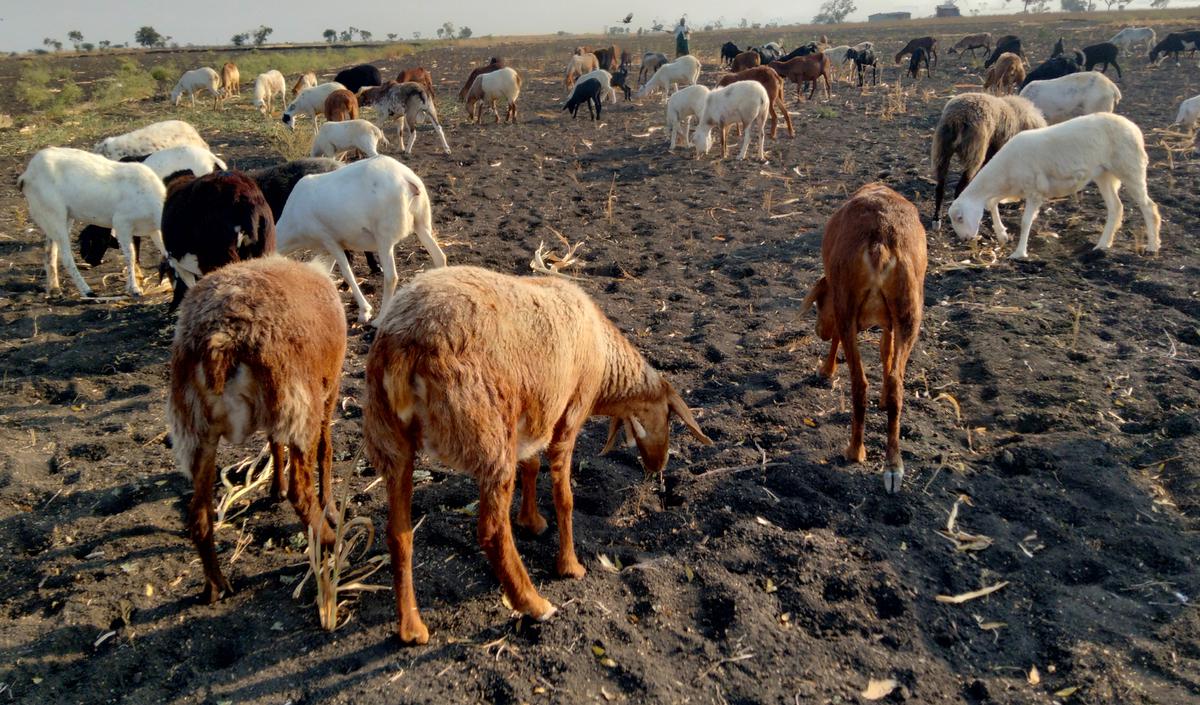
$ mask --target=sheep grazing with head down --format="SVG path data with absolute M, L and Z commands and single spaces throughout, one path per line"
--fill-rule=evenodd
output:
M 389 145 L 388 141 L 380 128 L 367 120 L 355 119 L 337 122 L 325 122 L 318 131 L 310 153 L 311 157 L 340 157 L 351 150 L 356 149 L 368 157 L 378 156 L 378 144 Z
M 867 66 L 871 68 L 873 83 L 878 86 L 878 78 L 879 72 L 878 59 L 875 53 L 872 49 L 861 49 L 851 48 L 845 54 L 843 62 L 854 62 L 858 81 L 858 85 L 861 89 L 864 85 Z
M 990 211 L 994 231 L 1000 244 L 1007 242 L 1008 237 L 999 216 L 998 205 L 1002 202 L 1025 200 L 1019 243 L 1010 258 L 1026 259 L 1029 233 L 1038 211 L 1046 200 L 1073 195 L 1093 181 L 1099 188 L 1107 209 L 1105 229 L 1094 248 L 1108 250 L 1122 221 L 1123 209 L 1119 195 L 1120 187 L 1125 184 L 1142 212 L 1147 232 L 1145 250 L 1153 254 L 1160 248 L 1160 218 L 1157 206 L 1149 197 L 1146 188 L 1147 157 L 1141 130 L 1128 119 L 1111 113 L 1101 112 L 1075 118 L 1056 125 L 1023 132 L 1013 137 L 981 170 L 951 205 L 949 214 L 956 233 L 963 240 L 978 240 L 983 211 Z
M 1172 125 L 1179 125 L 1189 132 L 1195 131 L 1198 120 L 1200 120 L 1200 95 L 1198 95 L 1183 101 L 1180 105 L 1175 119 Z
M 894 58 L 894 63 L 899 64 L 903 58 L 910 55 L 918 48 L 924 49 L 932 60 L 933 66 L 937 66 L 937 42 L 936 38 L 930 36 L 926 36 L 910 40 L 903 49 L 898 52 Z
M 405 153 L 411 153 L 417 134 L 417 125 L 424 121 L 429 122 L 440 140 L 444 153 L 449 155 L 451 151 L 440 123 L 434 101 L 423 85 L 415 82 L 408 82 L 389 85 L 387 90 L 377 101 L 377 110 L 384 119 L 398 119 L 397 130 L 398 142 Z
M 941 210 L 951 159 L 957 156 L 964 169 L 955 190 L 955 196 L 959 195 L 983 165 L 1014 136 L 1022 131 L 1046 126 L 1046 120 L 1036 106 L 1025 98 L 1013 96 L 997 97 L 983 93 L 965 93 L 952 98 L 944 108 L 935 131 L 931 151 L 931 161 L 936 181 L 933 221 L 936 231 L 941 229 Z
M 757 52 L 751 51 L 746 51 L 738 54 L 733 60 L 730 65 L 730 71 L 734 73 L 742 71 L 761 65 L 761 57 Z
M 582 76 L 600 68 L 598 61 L 595 55 L 591 53 L 585 53 L 583 54 L 574 54 L 569 59 L 567 65 L 563 83 L 565 90 L 569 92 L 577 80 Z
M 232 62 L 227 62 L 222 66 L 220 78 L 220 89 L 226 98 L 236 95 L 240 95 L 240 73 L 238 67 Z
M 141 271 L 134 255 L 133 240 L 134 236 L 149 236 L 161 252 L 163 248 L 160 226 L 165 190 L 163 183 L 153 170 L 143 164 L 116 162 L 99 155 L 75 149 L 50 147 L 37 152 L 17 181 L 17 186 L 27 200 L 30 218 L 43 232 L 47 239 L 45 262 L 48 294 L 60 292 L 58 269 L 59 258 L 82 296 L 89 297 L 94 295 L 76 265 L 70 243 L 70 221 L 113 228 L 127 265 L 126 291 L 131 296 L 141 296 Z
M 221 89 L 221 80 L 216 71 L 208 67 L 202 67 L 184 73 L 174 87 L 170 95 L 170 102 L 177 107 L 184 93 L 188 93 L 191 103 L 191 107 L 195 108 L 195 93 L 201 91 L 207 91 L 213 95 L 214 101 L 214 108 L 218 107 L 223 96 Z
M 718 82 L 718 87 L 723 87 L 739 81 L 748 80 L 756 81 L 762 85 L 767 92 L 770 100 L 771 116 L 771 137 L 775 139 L 777 132 L 777 112 L 781 113 L 785 120 L 790 136 L 795 137 L 794 127 L 789 113 L 786 108 L 784 94 L 784 81 L 772 68 L 760 66 L 743 71 L 724 75 Z M 667 106 L 670 112 L 670 99 Z
M 257 76 L 254 83 L 253 94 L 253 106 L 265 115 L 273 114 L 275 94 L 279 94 L 281 102 L 286 100 L 286 83 L 283 74 L 277 70 L 272 69 Z
M 753 128 L 757 128 L 759 133 L 758 160 L 766 160 L 764 146 L 766 121 L 771 111 L 770 99 L 764 87 L 756 81 L 738 81 L 727 86 L 710 91 L 705 101 L 705 107 L 699 118 L 693 138 L 697 158 L 707 154 L 712 145 L 712 129 L 716 127 L 720 131 L 721 158 L 725 159 L 727 155 L 726 131 L 731 126 L 739 123 L 744 131 L 743 140 L 738 159 L 742 161 L 746 158 Z
M 667 127 L 669 135 L 669 151 L 673 151 L 676 146 L 686 147 L 690 142 L 690 123 L 698 120 L 704 109 L 710 90 L 701 83 L 683 88 L 671 95 L 667 103 L 666 116 Z
M 814 95 L 819 83 L 823 78 L 826 98 L 831 97 L 830 67 L 829 59 L 822 52 L 798 57 L 785 61 L 772 61 L 767 65 L 776 71 L 782 79 L 792 81 L 797 89 L 797 100 L 801 99 L 801 84 L 811 82 L 812 86 L 808 97 L 810 101 Z
M 852 432 L 843 457 L 852 462 L 863 463 L 867 453 L 863 442 L 868 385 L 857 342 L 858 333 L 877 325 L 881 327 L 880 349 L 883 377 L 882 406 L 888 413 L 888 436 L 883 480 L 888 494 L 900 491 L 905 472 L 899 437 L 906 365 L 919 334 L 923 313 L 924 280 L 927 267 L 926 235 L 914 205 L 882 183 L 874 183 L 861 187 L 830 219 L 824 231 L 822 247 L 824 274 L 806 297 L 803 311 L 815 303 L 818 309 L 817 331 L 821 339 L 830 341 L 830 349 L 819 373 L 831 379 L 836 371 L 836 354 L 840 343 L 844 348 L 852 386 Z
M 497 107 L 498 101 L 504 101 L 507 105 L 505 121 L 515 123 L 517 118 L 517 101 L 520 95 L 522 83 L 521 77 L 514 69 L 506 67 L 492 72 L 482 74 L 477 77 L 466 95 L 466 105 L 467 113 L 477 124 L 481 124 L 485 106 L 489 104 L 498 124 L 500 119 Z
M 605 99 L 612 103 L 616 104 L 616 92 L 613 86 L 613 75 L 607 70 L 600 68 L 583 75 L 577 79 L 568 94 L 568 99 L 581 84 L 588 80 L 593 79 L 597 80 L 601 86 L 600 98 Z
M 1164 39 L 1154 45 L 1149 54 L 1149 63 L 1156 65 L 1160 64 L 1170 56 L 1174 56 L 1176 65 L 1179 65 L 1179 55 L 1186 50 L 1194 54 L 1200 46 L 1200 30 L 1189 30 L 1184 32 L 1168 34 Z
M 346 341 L 344 312 L 337 291 L 322 268 L 274 256 L 229 265 L 201 280 L 181 307 L 171 351 L 168 415 L 172 449 L 178 469 L 192 479 L 193 491 L 188 510 L 187 529 L 201 559 L 206 584 L 201 598 L 210 604 L 234 589 L 221 571 L 214 544 L 213 486 L 217 478 L 216 453 L 221 439 L 237 445 L 261 430 L 267 436 L 274 466 L 276 496 L 285 491 L 303 525 L 313 530 L 322 545 L 331 545 L 336 537 L 323 512 L 331 494 L 332 460 L 331 423 L 338 396 Z M 313 486 L 314 470 L 320 481 L 320 500 Z M 285 481 L 285 464 L 291 473 Z
M 1055 124 L 1071 118 L 1096 112 L 1114 112 L 1122 97 L 1120 90 L 1114 82 L 1098 72 L 1084 71 L 1049 80 L 1037 81 L 1028 84 L 1021 92 L 1021 96 L 1029 100 L 1041 110 L 1048 124 Z
M 1021 85 L 1021 90 L 1034 81 L 1044 81 L 1083 71 L 1083 66 L 1086 60 L 1081 52 L 1076 51 L 1069 55 L 1060 55 L 1049 59 L 1028 73 Z
M 127 157 L 145 158 L 153 153 L 176 146 L 190 145 L 208 150 L 209 146 L 189 123 L 179 120 L 169 120 L 154 123 L 121 135 L 104 138 L 94 146 L 93 151 L 112 160 L 120 160 Z
M 646 81 L 660 68 L 669 62 L 669 58 L 664 54 L 660 52 L 647 52 L 643 55 L 638 75 L 638 86 L 645 85 Z
M 572 118 L 576 118 L 580 106 L 586 104 L 593 121 L 598 120 L 601 115 L 601 94 L 605 90 L 600 80 L 596 78 L 589 78 L 578 83 L 562 109 L 571 113 Z
M 473 69 L 460 90 L 458 96 L 460 101 L 465 101 L 467 93 L 478 76 L 498 70 L 505 67 L 505 63 L 502 58 L 493 56 L 486 65 Z
M 1147 52 L 1156 42 L 1156 34 L 1154 29 L 1147 27 L 1138 28 L 1132 27 L 1122 29 L 1107 41 L 1122 48 L 1128 53 L 1138 44 L 1144 42 Z
M 396 244 L 414 231 L 437 267 L 444 267 L 447 260 L 433 233 L 431 203 L 425 185 L 411 169 L 387 155 L 356 162 L 329 173 L 307 176 L 296 184 L 276 227 L 277 247 L 284 254 L 304 248 L 324 249 L 335 259 L 358 305 L 360 322 L 365 323 L 371 319 L 372 308 L 360 290 L 344 250 L 374 251 L 383 267 L 384 280 L 380 318 L 385 314 L 398 280 L 393 250 Z
M 1018 55 L 1006 52 L 1000 56 L 996 62 L 985 72 L 984 90 L 997 95 L 1005 95 L 1015 92 L 1020 84 L 1024 81 L 1026 74 L 1024 64 Z
M 665 103 L 671 92 L 679 87 L 696 84 L 701 72 L 701 62 L 692 55 L 684 55 L 671 62 L 664 64 L 658 68 L 648 82 L 644 84 L 637 94 L 637 98 L 643 98 L 661 90 Z
M 961 52 L 965 53 L 969 52 L 974 60 L 976 49 L 983 49 L 985 55 L 990 54 L 992 47 L 992 35 L 986 32 L 965 36 L 947 50 L 947 53 L 951 55 Z
M 315 126 L 318 116 L 323 113 L 325 102 L 329 95 L 339 90 L 345 90 L 345 86 L 335 82 L 322 84 L 306 89 L 285 108 L 281 121 L 291 129 L 295 129 L 295 118 L 305 114 L 311 115 Z
M 327 122 L 338 122 L 359 119 L 359 105 L 355 94 L 345 89 L 339 89 L 331 92 L 325 99 L 322 111 Z
M 519 470 L 522 498 L 516 524 L 539 533 L 547 527 L 536 504 L 536 479 L 543 450 L 548 455 L 559 537 L 557 574 L 579 580 L 587 573 L 574 548 L 570 473 L 574 449 L 586 420 L 595 414 L 611 418 L 608 450 L 622 427 L 636 445 L 647 473 L 662 473 L 668 458 L 671 416 L 677 417 L 699 442 L 710 444 L 684 401 L 662 374 L 653 368 L 581 288 L 561 278 L 512 276 L 461 265 L 419 274 L 396 294 L 367 357 L 367 400 L 363 417 L 366 457 L 387 481 L 389 510 L 387 539 L 393 571 L 399 638 L 406 644 L 425 644 L 429 635 L 418 611 L 412 576 L 412 479 L 417 452 L 422 452 L 457 470 L 474 476 L 479 486 L 478 539 L 513 609 L 539 620 L 549 619 L 557 609 L 535 590 L 515 548 L 509 515 Z

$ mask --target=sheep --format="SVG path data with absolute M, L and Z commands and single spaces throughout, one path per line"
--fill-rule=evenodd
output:
M 859 52 L 866 51 L 874 51 L 874 43 L 869 41 L 864 41 L 852 46 L 852 48 Z
M 220 77 L 220 88 L 226 98 L 236 95 L 240 95 L 240 73 L 237 66 L 232 62 L 226 62 L 222 67 Z
M 985 32 L 965 36 L 948 49 L 947 53 L 951 55 L 961 52 L 969 52 L 974 60 L 976 49 L 983 49 L 985 54 L 990 54 L 992 47 L 992 34 Z
M 614 73 L 620 65 L 620 61 L 621 53 L 615 45 L 610 46 L 597 49 L 593 52 L 597 60 L 597 67 Z
M 423 451 L 444 465 L 475 476 L 480 488 L 478 539 L 513 608 L 538 620 L 549 619 L 557 609 L 536 592 L 514 546 L 509 514 L 519 469 L 522 496 L 516 524 L 537 533 L 547 524 L 536 508 L 536 479 L 543 450 L 549 458 L 559 538 L 556 572 L 576 580 L 587 574 L 574 549 L 570 473 L 575 445 L 586 420 L 595 414 L 611 417 L 608 450 L 622 427 L 636 445 L 647 473 L 662 473 L 668 458 L 671 416 L 677 417 L 700 443 L 712 445 L 679 395 L 579 287 L 561 278 L 511 276 L 473 267 L 458 266 L 421 273 L 398 292 L 367 357 L 364 433 L 366 458 L 387 481 L 389 505 L 387 542 L 393 569 L 400 640 L 409 644 L 427 644 L 429 634 L 418 612 L 412 578 L 412 473 L 417 452 Z M 539 331 L 534 343 L 529 331 Z
M 1154 45 L 1149 56 L 1149 63 L 1157 65 L 1162 63 L 1169 56 L 1173 55 L 1177 66 L 1179 62 L 1179 54 L 1184 51 L 1188 51 L 1194 54 L 1200 44 L 1200 30 L 1190 30 L 1179 33 L 1170 33 L 1161 41 Z M 1160 54 L 1163 59 L 1158 59 Z
M 665 103 L 672 89 L 680 85 L 692 85 L 696 83 L 701 71 L 700 61 L 691 55 L 684 55 L 674 61 L 664 64 L 658 68 L 648 82 L 643 85 L 637 94 L 637 98 L 643 98 L 659 90 L 663 91 Z
M 957 156 L 962 166 L 962 173 L 955 189 L 955 196 L 959 195 L 979 170 L 1004 144 L 1021 131 L 1046 126 L 1046 120 L 1036 106 L 1025 98 L 1013 96 L 996 97 L 983 93 L 965 93 L 952 98 L 944 107 L 933 137 L 930 159 L 936 182 L 934 211 L 932 220 L 936 231 L 941 231 L 941 211 L 951 159 Z
M 295 118 L 304 114 L 310 114 L 316 124 L 318 115 L 322 113 L 326 98 L 335 91 L 346 89 L 342 84 L 335 82 L 329 82 L 306 89 L 286 107 L 281 118 L 282 122 L 290 128 L 295 130 Z
M 1121 224 L 1123 209 L 1118 193 L 1122 184 L 1127 185 L 1144 218 L 1147 234 L 1146 251 L 1152 253 L 1159 251 L 1161 219 L 1156 205 L 1146 192 L 1146 170 L 1148 162 L 1141 131 L 1133 122 L 1119 115 L 1102 112 L 1078 117 L 1056 125 L 1023 132 L 1013 137 L 983 168 L 950 206 L 949 213 L 956 232 L 961 239 L 977 239 L 983 211 L 989 210 L 998 242 L 1005 243 L 1008 238 L 998 213 L 998 203 L 1023 199 L 1025 203 L 1018 245 L 1010 258 L 1026 259 L 1029 232 L 1039 209 L 1046 200 L 1075 194 L 1090 182 L 1096 183 L 1106 204 L 1107 216 L 1105 228 L 1094 248 L 1107 251 Z
M 816 42 L 810 42 L 795 49 L 791 52 L 780 57 L 777 61 L 785 62 L 801 56 L 807 56 L 821 52 L 820 48 Z
M 503 59 L 498 57 L 491 57 L 487 65 L 473 69 L 460 90 L 458 96 L 460 102 L 465 102 L 467 93 L 477 77 L 482 74 L 489 73 L 505 67 L 505 63 Z
M 745 80 L 751 80 L 759 82 L 767 92 L 770 99 L 772 138 L 777 135 L 777 111 L 783 114 L 790 136 L 795 137 L 795 131 L 790 115 L 786 108 L 784 92 L 784 81 L 774 69 L 760 66 L 740 72 L 727 74 L 718 81 L 718 87 L 723 87 L 735 82 Z
M 891 494 L 901 491 L 905 468 L 900 449 L 900 419 L 903 405 L 905 368 L 920 331 L 923 314 L 924 281 L 927 265 L 926 235 L 914 204 L 880 182 L 862 186 L 832 215 L 823 233 L 822 250 L 824 273 L 804 300 L 801 310 L 806 311 L 815 303 L 818 309 L 817 333 L 821 339 L 830 341 L 830 348 L 819 374 L 831 379 L 836 371 L 836 353 L 840 343 L 844 348 L 852 386 L 852 435 L 843 455 L 848 462 L 864 463 L 866 456 L 863 440 L 868 388 L 857 340 L 858 333 L 876 325 L 882 328 L 880 343 L 883 383 L 881 405 L 888 414 L 888 434 L 883 478 L 886 491 Z
M 174 274 L 174 291 L 169 311 L 175 311 L 189 289 L 202 277 L 229 264 L 270 254 L 275 248 L 275 231 L 273 214 L 256 181 L 248 175 L 235 170 L 214 172 L 198 178 L 188 176 L 173 180 L 168 188 L 162 215 L 162 235 L 169 265 Z
M 685 147 L 690 142 L 689 135 L 689 127 L 692 120 L 698 120 L 703 111 L 709 91 L 707 87 L 700 84 L 696 84 L 681 89 L 670 96 L 667 103 L 666 114 L 667 129 L 669 134 L 669 151 L 673 151 L 677 144 Z
M 601 93 L 605 90 L 601 81 L 594 77 L 578 82 L 575 86 L 571 95 L 562 109 L 570 112 L 573 118 L 577 117 L 579 106 L 586 104 L 593 121 L 599 120 L 601 112 Z
M 1182 102 L 1179 107 L 1176 118 L 1172 124 L 1181 126 L 1189 132 L 1193 132 L 1196 128 L 1197 122 L 1200 118 L 1200 96 L 1195 96 Z
M 693 140 L 698 158 L 708 153 L 712 145 L 712 127 L 719 128 L 721 139 L 721 158 L 726 159 L 726 130 L 731 125 L 740 123 L 745 131 L 738 159 L 743 161 L 747 155 L 752 129 L 756 127 L 759 133 L 758 160 L 765 160 L 764 144 L 766 120 L 771 111 L 770 100 L 765 88 L 756 81 L 739 81 L 711 91 L 706 98 L 704 108 L 698 120 Z
M 522 83 L 521 77 L 514 69 L 505 67 L 492 72 L 479 75 L 467 93 L 466 106 L 468 115 L 474 117 L 477 124 L 482 124 L 482 120 L 485 104 L 490 105 L 498 124 L 500 119 L 496 102 L 503 99 L 507 105 L 505 121 L 515 123 L 517 118 L 517 101 L 519 97 Z
M 628 68 L 623 66 L 620 70 L 612 74 L 610 84 L 613 89 L 620 87 L 623 92 L 626 101 L 631 101 L 631 88 L 628 84 Z
M 930 72 L 928 52 L 922 47 L 918 47 L 911 53 L 908 71 L 914 80 L 918 78 L 921 63 L 924 62 L 927 76 Z
M 643 55 L 638 76 L 638 86 L 644 85 L 647 79 L 652 76 L 660 68 L 669 62 L 669 58 L 665 54 L 658 52 L 647 52 Z
M 93 151 L 112 160 L 120 160 L 126 157 L 137 157 L 144 158 L 151 154 L 171 147 L 189 145 L 207 150 L 209 146 L 189 123 L 181 120 L 168 120 L 154 123 L 121 135 L 104 138 L 93 147 Z
M 331 92 L 324 100 L 322 111 L 327 122 L 338 122 L 358 119 L 359 115 L 358 101 L 355 94 L 345 89 L 339 89 Z
M 274 97 L 277 92 L 280 96 L 281 102 L 286 100 L 286 83 L 283 74 L 277 70 L 270 70 L 257 76 L 254 83 L 253 96 L 253 106 L 265 115 L 273 114 Z
M 401 70 L 397 75 L 395 82 L 399 83 L 414 82 L 420 84 L 431 98 L 435 97 L 435 92 L 431 73 L 423 67 L 419 66 L 415 68 Z
M 742 52 L 734 42 L 725 42 L 721 48 L 721 58 L 724 65 L 731 67 L 734 59 Z
M 315 73 L 310 71 L 299 76 L 292 88 L 291 94 L 293 98 L 297 96 L 304 91 L 319 84 Z
M 759 54 L 760 58 L 760 62 L 763 66 L 773 61 L 777 61 L 781 58 L 783 53 L 778 44 L 771 42 L 758 47 L 751 47 L 750 50 Z
M 167 408 L 172 449 L 178 470 L 191 477 L 193 492 L 188 509 L 188 531 L 202 562 L 205 584 L 201 599 L 210 604 L 234 590 L 220 569 L 214 545 L 213 485 L 216 479 L 216 450 L 222 438 L 237 445 L 261 430 L 268 437 L 275 475 L 275 495 L 281 495 L 284 489 L 299 518 L 324 546 L 333 544 L 334 533 L 323 513 L 331 491 L 332 445 L 330 431 L 339 389 L 346 342 L 345 318 L 338 293 L 326 274 L 316 267 L 274 256 L 233 264 L 203 279 L 183 304 L 171 348 L 170 385 Z M 290 481 L 284 478 L 284 446 L 288 449 Z M 320 480 L 320 501 L 312 485 L 314 468 Z
M 90 297 L 94 294 L 78 270 L 70 244 L 71 220 L 113 228 L 127 266 L 126 292 L 131 296 L 139 298 L 141 272 L 133 251 L 133 236 L 150 236 L 162 253 L 163 248 L 160 225 L 165 189 L 162 181 L 151 168 L 139 163 L 115 162 L 103 156 L 76 149 L 51 147 L 37 152 L 17 181 L 18 188 L 26 198 L 31 220 L 46 234 L 47 242 L 45 263 L 48 294 L 55 295 L 61 291 L 58 273 L 59 258 L 82 296 Z
M 421 179 L 406 166 L 388 156 L 380 156 L 353 163 L 329 173 L 306 176 L 297 183 L 276 225 L 277 248 L 284 254 L 303 248 L 324 248 L 336 261 L 357 303 L 360 324 L 371 320 L 372 308 L 362 293 L 343 250 L 374 251 L 383 267 L 384 289 L 382 293 L 380 319 L 386 313 L 398 282 L 393 250 L 395 245 L 414 231 L 437 267 L 446 266 L 446 258 L 434 235 L 429 195 Z
M 1075 51 L 1072 56 L 1062 55 L 1050 58 L 1028 73 L 1021 85 L 1022 90 L 1033 81 L 1042 81 L 1057 78 L 1082 71 L 1085 60 L 1081 52 Z
M 214 101 L 214 108 L 218 107 L 222 96 L 220 89 L 220 77 L 214 69 L 207 67 L 202 67 L 184 73 L 174 87 L 170 95 L 170 100 L 174 106 L 178 106 L 183 93 L 188 93 L 191 101 L 191 107 L 195 108 L 195 92 L 203 90 L 213 93 Z
M 1054 124 L 1079 116 L 1096 112 L 1114 112 L 1123 95 L 1116 84 L 1102 74 L 1090 71 L 1065 75 L 1059 78 L 1029 83 L 1019 94 L 1035 104 L 1045 116 L 1047 124 Z
M 823 79 L 827 99 L 831 97 L 829 70 L 829 60 L 824 54 L 819 53 L 806 56 L 798 57 L 785 61 L 774 61 L 769 64 L 783 79 L 793 81 L 797 89 L 797 100 L 801 99 L 801 82 L 812 82 L 812 86 L 807 99 L 812 99 L 818 86 L 818 79 Z
M 989 58 L 984 63 L 984 69 L 990 68 L 1004 53 L 1011 53 L 1016 55 L 1021 58 L 1023 62 L 1028 63 L 1025 59 L 1020 38 L 1014 35 L 1005 35 L 996 40 L 995 46 Z
M 757 52 L 751 51 L 740 52 L 737 57 L 735 57 L 730 66 L 730 71 L 735 73 L 761 65 L 761 57 Z
M 933 59 L 933 65 L 937 66 L 937 53 L 936 48 L 937 44 L 937 40 L 930 36 L 926 36 L 919 38 L 910 40 L 903 49 L 895 55 L 894 63 L 899 64 L 904 57 L 912 54 L 917 47 L 924 48 Z
M 383 132 L 379 127 L 364 119 L 353 119 L 336 122 L 327 122 L 321 126 L 316 135 L 310 153 L 310 157 L 333 157 L 337 158 L 352 149 L 357 149 L 368 157 L 378 156 L 378 145 L 382 142 L 385 146 L 390 144 Z
M 370 64 L 361 64 L 338 72 L 333 80 L 352 92 L 357 94 L 363 87 L 376 86 L 383 83 L 381 74 L 378 68 Z
M 612 84 L 612 74 L 605 69 L 600 68 L 583 75 L 577 79 L 568 93 L 568 97 L 574 94 L 575 90 L 584 82 L 591 79 L 596 79 L 601 85 L 601 99 L 606 98 L 612 103 L 616 104 L 616 94 L 615 89 Z
M 568 61 L 563 83 L 565 90 L 569 93 L 578 78 L 583 75 L 596 70 L 599 66 L 596 56 L 590 53 L 572 55 Z
M 1116 60 L 1120 50 L 1117 45 L 1106 42 L 1084 47 L 1082 51 L 1085 57 L 1084 71 L 1092 71 L 1095 66 L 1103 64 L 1102 72 L 1106 74 L 1109 63 L 1116 69 L 1120 80 L 1122 71 Z
M 1149 27 L 1140 27 L 1142 28 L 1129 27 L 1121 30 L 1107 41 L 1113 44 L 1121 47 L 1127 52 L 1131 52 L 1134 46 L 1144 41 L 1147 51 L 1156 43 L 1156 35 L 1155 30 Z
M 1026 74 L 1023 62 L 1020 57 L 1015 54 L 1006 52 L 1000 56 L 996 62 L 985 73 L 984 90 L 999 95 L 1005 95 L 1015 92 L 1018 86 L 1024 81 Z
M 378 102 L 377 109 L 384 120 L 398 118 L 397 132 L 398 142 L 405 153 L 411 153 L 417 134 L 417 125 L 423 120 L 428 120 L 441 142 L 444 153 L 449 155 L 451 151 L 440 123 L 433 97 L 428 94 L 424 85 L 413 81 L 394 85 L 390 89 Z M 406 141 L 405 132 L 409 135 Z
M 858 80 L 858 86 L 863 88 L 866 71 L 866 67 L 870 67 L 872 71 L 873 84 L 878 85 L 878 78 L 879 70 L 877 57 L 872 49 L 860 50 L 852 48 L 845 53 L 844 62 L 854 61 Z
M 831 74 L 837 79 L 840 75 L 840 70 L 847 57 L 847 53 L 850 51 L 851 47 L 847 45 L 840 45 L 840 46 L 829 48 L 822 52 L 829 60 Z

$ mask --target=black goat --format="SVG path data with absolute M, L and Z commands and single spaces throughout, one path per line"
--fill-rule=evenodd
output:
M 814 41 L 797 48 L 791 52 L 783 56 L 779 61 L 786 61 L 801 56 L 805 56 L 817 53 L 820 51 L 818 46 Z
M 627 85 L 628 75 L 628 68 L 623 68 L 612 74 L 611 85 L 614 89 L 619 88 L 623 91 L 626 101 L 630 101 L 632 89 Z
M 1155 45 L 1149 54 L 1149 63 L 1154 64 L 1159 63 L 1159 54 L 1165 59 L 1169 56 L 1174 56 L 1177 66 L 1179 62 L 1179 54 L 1186 50 L 1193 54 L 1200 45 L 1200 30 L 1188 30 L 1183 32 L 1169 34 Z
M 356 94 L 364 87 L 377 86 L 382 85 L 383 81 L 379 69 L 370 64 L 361 64 L 341 71 L 335 76 L 334 81 L 341 84 L 348 90 Z
M 767 65 L 773 61 L 779 60 L 781 53 L 777 51 L 772 47 L 762 46 L 764 47 L 753 47 L 748 50 L 753 51 L 759 55 L 761 65 Z
M 1004 35 L 998 39 L 994 50 L 984 64 L 984 68 L 990 68 L 1003 53 L 1011 53 L 1015 54 L 1025 60 L 1020 38 L 1014 35 Z
M 1085 57 L 1085 64 L 1084 69 L 1089 71 L 1098 65 L 1103 65 L 1101 72 L 1106 74 L 1109 64 L 1116 68 L 1119 80 L 1122 76 L 1117 59 L 1120 49 L 1117 45 L 1107 42 L 1084 47 L 1082 51 Z
M 874 83 L 878 85 L 878 60 L 873 50 L 868 49 L 860 51 L 852 48 L 846 51 L 845 62 L 853 61 L 855 63 L 859 88 L 864 85 L 865 68 L 869 66 L 872 70 Z
M 721 55 L 722 63 L 727 66 L 732 64 L 733 60 L 741 51 L 735 43 L 731 42 L 725 42 L 721 48 Z
M 597 78 L 590 78 L 575 85 L 571 95 L 562 109 L 569 111 L 574 119 L 577 116 L 580 105 L 587 104 L 593 120 L 598 120 L 601 112 L 601 94 L 602 86 Z
M 914 80 L 917 78 L 919 73 L 920 67 L 923 61 L 927 75 L 930 74 L 929 56 L 926 50 L 922 47 L 916 47 L 913 51 L 910 57 L 908 71 Z
M 1071 56 L 1063 55 L 1049 59 L 1027 74 L 1026 78 L 1021 85 L 1021 89 L 1033 81 L 1054 79 L 1084 70 L 1085 58 L 1081 52 L 1075 51 Z

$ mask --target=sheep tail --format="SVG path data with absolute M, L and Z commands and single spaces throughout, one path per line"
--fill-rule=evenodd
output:
M 384 476 L 400 471 L 399 462 L 403 453 L 413 453 L 406 430 L 415 408 L 415 402 L 411 382 L 414 372 L 415 358 L 387 336 L 380 336 L 367 359 L 367 378 L 368 382 L 363 426 L 365 453 L 372 466 Z
M 205 343 L 201 363 L 209 391 L 217 395 L 223 394 L 230 371 L 237 365 L 236 350 L 236 343 L 231 335 L 223 331 L 218 331 L 209 337 Z
M 931 150 L 931 165 L 936 175 L 944 179 L 949 170 L 950 161 L 957 148 L 961 133 L 956 124 L 948 121 L 939 125 L 933 140 Z

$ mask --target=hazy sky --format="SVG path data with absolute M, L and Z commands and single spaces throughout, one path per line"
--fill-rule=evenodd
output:
M 448 0 L 444 2 L 383 2 L 376 0 L 279 0 L 275 2 L 218 0 L 183 2 L 169 0 L 0 0 L 0 50 L 21 51 L 41 46 L 44 37 L 53 37 L 68 46 L 67 31 L 82 30 L 86 41 L 133 42 L 133 32 L 146 23 L 183 45 L 226 43 L 233 34 L 265 24 L 275 29 L 271 41 L 320 41 L 323 29 L 353 26 L 372 31 L 377 39 L 392 31 L 408 39 L 416 29 L 429 38 L 444 21 L 470 26 L 476 35 L 543 34 L 561 30 L 576 32 L 598 32 L 606 25 L 615 24 L 628 12 L 634 12 L 633 27 L 650 25 L 653 19 L 671 22 L 685 12 L 693 26 L 723 17 L 726 24 L 734 24 L 743 16 L 751 21 L 808 22 L 817 11 L 819 0 L 790 3 L 750 0 L 732 3 L 727 0 L 592 2 L 569 2 L 538 0 Z M 906 10 L 917 16 L 931 15 L 938 0 L 855 0 L 859 10 L 850 18 L 861 20 L 870 12 Z M 1003 0 L 960 0 L 959 6 L 994 13 L 1011 10 L 1020 0 L 1006 6 Z

